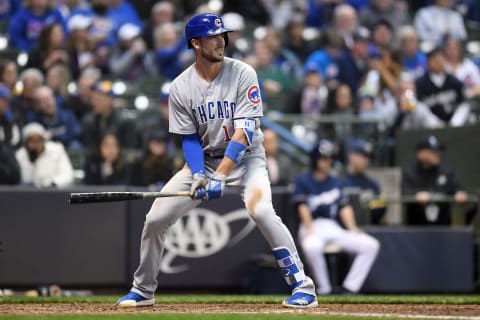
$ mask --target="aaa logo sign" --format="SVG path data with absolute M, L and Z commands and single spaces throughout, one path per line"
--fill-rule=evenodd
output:
M 223 215 L 220 215 L 213 211 L 202 208 L 195 208 L 173 225 L 171 227 L 165 236 L 165 247 L 166 251 L 161 263 L 160 271 L 168 274 L 184 272 L 189 268 L 187 264 L 176 266 L 173 265 L 174 260 L 177 256 L 187 258 L 200 258 L 212 255 L 220 251 L 224 248 L 233 246 L 244 238 L 255 228 L 255 224 L 248 214 L 245 209 L 236 210 Z M 230 228 L 230 223 L 242 219 L 247 221 L 238 234 L 232 236 Z

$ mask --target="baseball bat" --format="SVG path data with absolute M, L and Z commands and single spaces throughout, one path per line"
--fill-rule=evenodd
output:
M 69 203 L 72 204 L 94 203 L 105 202 L 109 202 L 144 199 L 163 197 L 190 196 L 190 191 L 179 191 L 177 192 L 102 192 L 80 193 L 71 193 L 69 197 Z

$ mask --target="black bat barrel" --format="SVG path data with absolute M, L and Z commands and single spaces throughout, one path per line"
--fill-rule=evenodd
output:
M 69 201 L 70 204 L 95 203 L 104 202 L 124 201 L 129 200 L 143 199 L 144 197 L 143 192 L 96 192 L 94 193 L 74 193 L 70 194 Z

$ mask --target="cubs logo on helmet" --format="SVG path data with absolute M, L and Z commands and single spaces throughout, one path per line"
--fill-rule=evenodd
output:
M 258 87 L 259 86 L 253 85 L 251 86 L 250 86 L 247 92 L 247 97 L 250 102 L 255 105 L 260 103 L 261 99 L 260 91 Z
M 185 35 L 187 42 L 188 47 L 192 49 L 191 41 L 193 38 L 204 37 L 208 37 L 213 36 L 219 34 L 224 34 L 225 40 L 225 47 L 228 43 L 228 37 L 227 33 L 232 31 L 232 30 L 225 28 L 221 17 L 215 14 L 211 13 L 201 13 L 191 18 L 187 23 L 185 27 Z

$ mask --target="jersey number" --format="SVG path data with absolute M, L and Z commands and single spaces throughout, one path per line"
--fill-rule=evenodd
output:
M 225 138 L 224 140 L 227 142 L 231 140 L 231 138 L 229 134 L 228 129 L 226 125 L 221 126 L 223 127 Z

